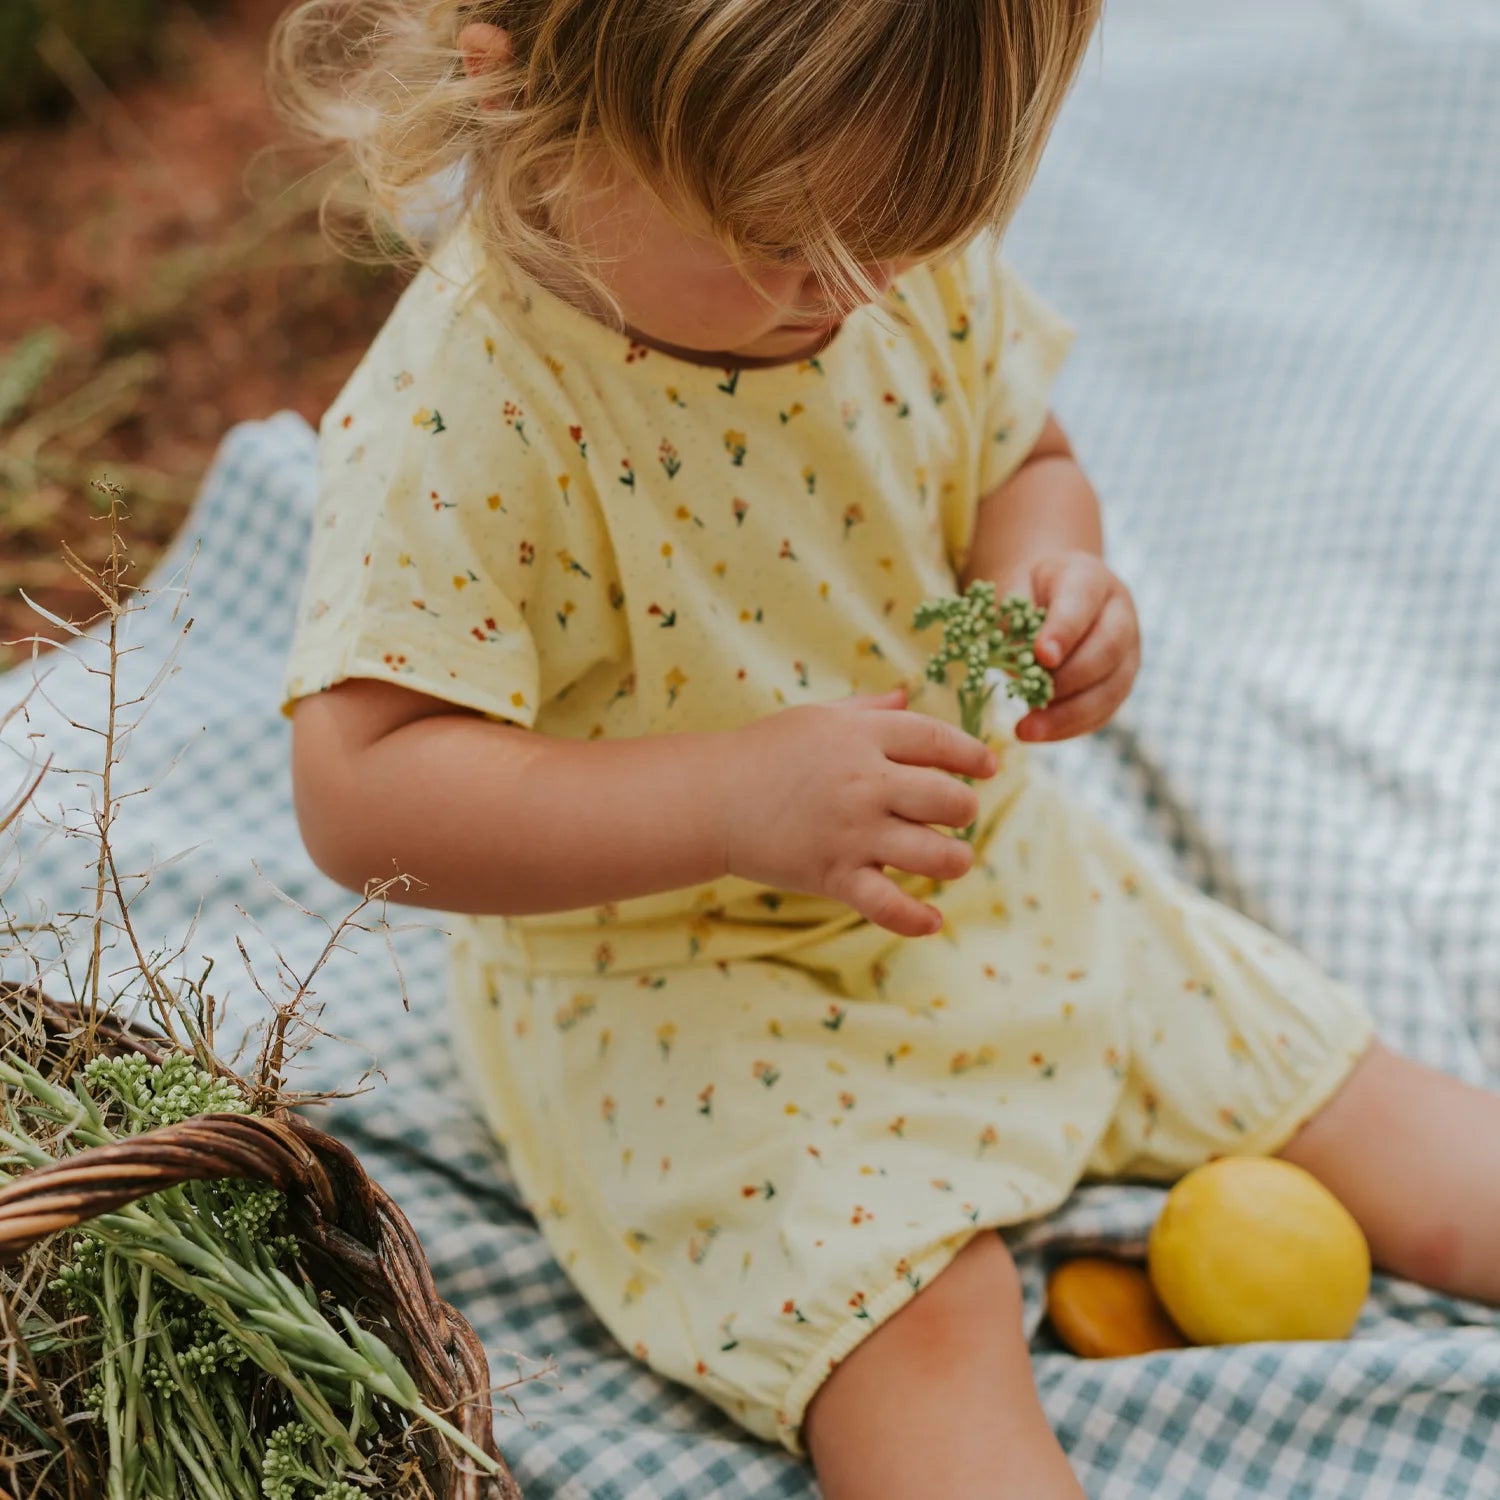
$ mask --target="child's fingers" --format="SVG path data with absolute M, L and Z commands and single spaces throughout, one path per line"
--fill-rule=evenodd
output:
M 888 758 L 902 764 L 929 767 L 978 778 L 987 778 L 995 773 L 997 765 L 993 752 L 982 742 L 955 726 L 922 713 L 891 715 L 880 742 Z
M 959 838 L 918 824 L 891 818 L 884 827 L 875 852 L 883 865 L 937 881 L 953 881 L 968 872 L 974 861 L 974 846 Z
M 881 710 L 904 710 L 909 703 L 906 687 L 898 687 L 882 694 L 870 694 L 851 696 L 843 699 L 831 700 L 829 706 L 844 708 Z
M 893 781 L 889 802 L 890 812 L 915 824 L 965 828 L 978 816 L 979 800 L 974 788 L 949 775 L 925 769 L 902 767 Z
M 918 901 L 905 892 L 877 867 L 868 866 L 853 871 L 841 888 L 830 892 L 836 900 L 841 900 L 871 922 L 901 936 L 918 937 L 932 935 L 941 929 L 942 915 L 934 908 Z
M 1138 644 L 1138 631 L 1133 610 L 1121 594 L 1109 596 L 1090 630 L 1057 672 L 1053 673 L 1054 685 L 1053 702 L 1059 703 L 1108 679 Z
M 1037 638 L 1035 653 L 1040 664 L 1050 670 L 1064 662 L 1087 633 L 1099 614 L 1109 593 L 1111 582 L 1110 575 L 1103 569 L 1076 568 L 1063 571 L 1055 590 L 1043 601 L 1047 611 L 1046 621 Z
M 1027 741 L 1058 741 L 1090 732 L 1106 724 L 1127 696 L 1135 672 L 1128 662 L 1103 682 L 1048 708 L 1029 714 L 1017 724 L 1015 732 L 1018 738 Z

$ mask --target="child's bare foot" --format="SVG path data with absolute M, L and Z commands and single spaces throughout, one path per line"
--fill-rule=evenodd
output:
M 1021 1286 L 1009 1254 L 997 1233 L 981 1232 L 930 1285 L 877 1330 L 836 1369 L 809 1407 L 804 1431 L 825 1500 L 1034 1500 L 1080 1500 L 1084 1493 L 1042 1411 L 1023 1332 Z

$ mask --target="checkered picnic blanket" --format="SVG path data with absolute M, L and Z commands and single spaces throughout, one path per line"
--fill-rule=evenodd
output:
M 1112 559 L 1137 592 L 1148 649 L 1142 680 L 1120 721 L 1098 737 L 1044 753 L 1108 820 L 1177 871 L 1291 937 L 1368 996 L 1387 1041 L 1475 1082 L 1500 1078 L 1500 230 L 1500 10 L 1487 0 L 1281 0 L 1207 8 L 1187 0 L 1115 0 L 1009 245 L 1012 257 L 1081 329 L 1057 405 L 1105 499 Z M 503 1164 L 454 1082 L 446 1048 L 441 939 L 424 915 L 392 911 L 408 1011 L 382 935 L 353 932 L 315 985 L 326 1024 L 348 1040 L 314 1047 L 298 1083 L 348 1088 L 369 1060 L 385 1072 L 370 1092 L 322 1111 L 419 1225 L 439 1283 L 485 1337 L 497 1379 L 532 1374 L 499 1409 L 498 1438 L 533 1500 L 768 1500 L 812 1495 L 811 1471 L 630 1362 L 574 1294 L 515 1198 Z M 1384 1278 L 1348 1344 L 1207 1349 L 1101 1364 L 1062 1354 L 1041 1326 L 1041 1283 L 1050 1258 L 1078 1247 L 1140 1248 L 1161 1198 L 1154 1189 L 1082 1190 L 1060 1215 L 1014 1234 L 1036 1332 L 1036 1368 L 1048 1411 L 1092 1497 L 1420 1497 L 1500 1495 L 1500 1318 Z M 197 622 L 149 717 L 125 747 L 124 782 L 153 789 L 123 809 L 116 844 L 126 871 L 193 851 L 155 876 L 135 910 L 149 941 L 200 955 L 218 959 L 210 986 L 242 1020 L 260 1007 L 234 942 L 240 935 L 264 985 L 309 968 L 329 931 L 272 889 L 335 921 L 352 903 L 308 865 L 293 821 L 277 689 L 309 519 L 314 439 L 286 416 L 231 432 L 179 543 L 154 576 L 163 593 L 131 623 L 126 685 L 146 684 L 192 614 Z M 99 747 L 66 721 L 99 722 L 101 685 L 78 669 L 87 647 L 62 660 L 4 743 L 23 755 L 38 732 L 61 766 L 95 763 Z M 14 916 L 79 907 L 90 849 L 31 830 L 5 904 Z M 78 803 L 77 778 L 56 770 L 37 806 Z M 29 667 L 0 680 L 0 712 L 29 685 Z M 187 601 L 174 621 L 172 593 L 194 553 Z

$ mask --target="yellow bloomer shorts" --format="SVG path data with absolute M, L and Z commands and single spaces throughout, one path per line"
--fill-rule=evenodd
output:
M 1288 946 L 1241 916 L 1149 869 L 1035 768 L 1000 811 L 973 871 L 932 895 L 946 922 L 940 935 L 909 941 L 860 923 L 772 956 L 598 973 L 522 973 L 484 939 L 484 924 L 460 924 L 451 950 L 455 1040 L 467 1076 L 554 1251 L 578 1288 L 624 1347 L 668 1377 L 694 1387 L 755 1433 L 797 1450 L 806 1404 L 839 1361 L 938 1273 L 974 1233 L 1053 1211 L 1084 1176 L 1172 1179 L 1216 1154 L 1273 1152 L 1338 1088 L 1371 1040 L 1370 1022 L 1355 999 Z

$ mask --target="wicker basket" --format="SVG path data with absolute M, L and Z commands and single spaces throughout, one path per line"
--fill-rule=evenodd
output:
M 83 1151 L 52 1166 L 27 1172 L 0 1190 L 0 1264 L 12 1263 L 39 1240 L 180 1182 L 228 1177 L 259 1179 L 287 1195 L 290 1224 L 317 1285 L 331 1292 L 387 1341 L 411 1373 L 429 1406 L 445 1413 L 466 1436 L 497 1461 L 488 1365 L 481 1343 L 469 1323 L 438 1294 L 417 1236 L 403 1213 L 340 1142 L 288 1111 L 276 1116 L 212 1113 Z M 520 1500 L 520 1491 L 504 1466 L 496 1479 L 481 1475 L 433 1438 L 422 1444 L 427 1481 L 446 1500 Z M 0 1003 L 34 1013 L 48 1036 L 60 1041 L 82 1023 L 83 1013 L 32 991 L 0 984 Z M 138 1052 L 154 1062 L 165 1039 L 108 1018 L 93 1028 L 104 1052 Z

